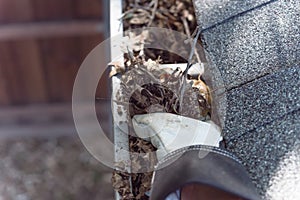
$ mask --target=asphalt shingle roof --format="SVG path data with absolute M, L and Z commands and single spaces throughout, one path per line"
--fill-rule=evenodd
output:
M 225 134 L 227 134 L 230 139 L 231 133 L 235 133 L 233 137 L 236 137 L 278 119 L 283 117 L 296 110 L 300 110 L 300 70 L 299 66 L 283 69 L 267 75 L 228 91 L 227 94 L 227 109 Z
M 274 71 L 291 66 L 295 66 L 295 62 L 299 64 L 300 50 L 300 42 L 299 38 L 300 30 L 300 1 L 285 1 L 274 1 L 262 7 L 246 12 L 243 9 L 244 14 L 233 17 L 219 25 L 206 29 L 203 33 L 203 40 L 211 63 L 218 68 L 222 74 L 227 88 L 231 88 L 265 75 Z M 232 4 L 228 3 L 211 13 L 207 13 L 208 17 L 219 19 L 221 14 L 223 10 L 233 11 L 237 11 L 238 3 Z M 206 8 L 202 6 L 202 0 L 195 0 L 197 13 L 201 16 L 202 10 Z M 228 0 L 225 2 L 239 2 L 243 5 L 245 1 Z M 210 4 L 214 2 L 219 6 L 219 0 L 212 0 Z M 217 21 L 209 24 L 217 24 L 222 21 Z M 211 17 L 216 13 L 217 17 Z M 226 5 L 230 6 L 228 9 Z M 201 24 L 203 22 L 197 21 Z
M 224 131 L 228 144 L 228 148 L 242 159 L 260 193 L 267 199 L 300 199 L 300 175 L 299 171 L 300 163 L 300 53 L 300 0 L 250 0 L 246 1 L 226 0 L 194 0 L 198 22 L 202 28 L 202 38 L 210 66 L 219 70 L 226 89 L 227 103 L 227 111 Z

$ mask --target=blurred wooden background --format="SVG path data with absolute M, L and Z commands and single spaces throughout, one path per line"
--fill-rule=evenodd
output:
M 71 102 L 73 83 L 78 69 L 83 60 L 93 48 L 109 36 L 109 26 L 107 17 L 108 15 L 109 1 L 103 0 L 0 0 L 0 137 L 6 134 L 10 136 L 33 132 L 37 134 L 50 134 L 53 132 L 74 132 L 70 102 Z M 103 90 L 99 92 L 99 96 L 107 96 L 107 91 Z M 41 123 L 41 115 L 46 119 Z

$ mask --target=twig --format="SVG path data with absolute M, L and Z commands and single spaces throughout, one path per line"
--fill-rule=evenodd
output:
M 129 58 L 131 62 L 132 64 L 134 60 L 134 57 L 133 52 L 130 51 L 128 46 L 126 46 L 128 52 Z
M 123 20 L 130 18 L 130 15 L 129 17 L 126 15 L 133 14 L 133 15 L 136 14 L 136 12 L 143 13 L 148 17 L 151 18 L 151 16 L 147 10 L 149 10 L 143 7 L 140 8 L 133 8 L 123 13 L 121 17 L 119 19 L 120 21 Z
M 122 105 L 127 106 L 132 104 L 133 103 L 128 103 L 116 100 L 114 100 L 112 101 L 119 105 Z
M 157 78 L 152 75 L 152 73 L 147 70 L 143 68 L 139 65 L 139 68 L 138 69 L 147 74 L 154 82 L 155 83 L 159 82 L 158 81 Z
M 129 13 L 134 13 L 137 9 L 136 8 L 132 8 L 132 9 L 125 11 L 119 19 L 120 21 L 126 19 L 126 15 L 131 14 Z
M 94 99 L 97 101 L 104 100 L 108 100 L 106 101 L 111 100 L 111 98 L 107 98 L 97 97 Z
M 183 74 L 185 77 L 186 79 L 187 72 L 191 66 L 190 63 L 191 65 L 192 58 L 194 54 L 196 45 L 201 32 L 201 30 L 202 29 L 198 28 L 197 33 L 194 39 L 193 40 L 193 44 L 192 42 L 190 54 L 188 60 L 187 67 L 183 73 Z
M 158 5 L 158 0 L 153 0 L 155 1 L 154 6 L 152 10 L 152 14 L 150 20 L 148 24 L 148 27 L 151 25 L 155 17 L 156 12 Z
M 194 31 L 192 35 L 191 36 L 191 37 L 195 37 L 200 27 L 201 26 L 197 26 Z
M 186 33 L 188 37 L 189 42 L 191 46 L 191 49 L 193 45 L 192 41 L 189 27 L 187 21 L 185 17 L 181 17 L 181 19 L 183 23 L 185 30 Z M 195 46 L 195 55 L 198 62 L 199 63 L 201 63 L 200 57 L 197 51 L 197 49 Z
M 181 83 L 182 83 L 180 88 L 179 89 L 180 93 L 179 98 L 180 96 L 179 106 L 180 104 L 180 113 L 182 112 L 182 108 L 183 98 L 186 86 L 187 73 L 189 69 L 191 66 L 192 58 L 194 54 L 196 45 L 202 29 L 198 28 L 197 33 L 195 37 L 191 46 L 191 49 L 187 64 L 187 66 L 184 72 L 183 73 L 182 79 Z

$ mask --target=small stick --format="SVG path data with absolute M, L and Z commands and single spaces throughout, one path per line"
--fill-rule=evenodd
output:
M 186 33 L 188 37 L 189 42 L 191 46 L 191 49 L 193 45 L 190 32 L 187 21 L 185 17 L 181 17 L 181 19 L 183 23 L 185 30 Z M 195 46 L 195 55 L 197 59 L 198 63 L 201 63 L 200 57 L 197 51 L 197 49 Z
M 97 97 L 95 98 L 96 102 L 98 100 L 111 100 L 111 98 L 107 98 Z
M 191 36 L 191 37 L 195 37 L 197 32 L 200 27 L 201 26 L 197 26 L 194 31 L 192 35 Z
M 140 65 L 138 69 L 145 73 L 152 79 L 153 79 L 153 80 L 155 83 L 158 82 L 157 78 L 152 75 L 152 73 L 145 69 L 143 69 Z
M 129 10 L 124 12 L 120 18 L 119 19 L 119 20 L 123 20 L 126 19 L 126 15 L 127 15 L 136 11 L 136 8 L 133 8 Z
M 184 72 L 185 77 L 187 74 L 187 72 L 191 65 L 190 66 L 192 59 L 193 55 L 194 55 L 197 42 L 201 32 L 201 30 L 202 29 L 198 28 L 197 33 L 193 40 L 193 42 L 191 46 L 191 49 L 187 65 L 187 67 Z
M 182 82 L 181 87 L 179 89 L 180 93 L 179 98 L 180 96 L 179 106 L 180 104 L 180 113 L 182 112 L 182 108 L 183 98 L 185 90 L 186 85 L 187 73 L 189 69 L 191 66 L 192 58 L 194 54 L 195 50 L 195 48 L 196 44 L 201 32 L 201 30 L 202 29 L 198 28 L 197 33 L 195 37 L 191 46 L 191 49 L 187 64 L 187 66 L 184 72 L 183 71 Z
M 158 0 L 153 0 L 155 1 L 154 6 L 152 10 L 152 14 L 150 20 L 148 24 L 148 27 L 151 25 L 155 17 L 156 12 L 158 5 Z

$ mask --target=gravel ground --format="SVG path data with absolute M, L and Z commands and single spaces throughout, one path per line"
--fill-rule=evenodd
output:
M 106 167 L 102 165 L 97 161 L 85 150 L 78 138 L 63 137 L 55 139 L 34 139 L 0 140 L 0 200 L 56 200 L 95 199 L 106 200 L 113 199 L 114 194 L 111 184 L 111 171 Z

